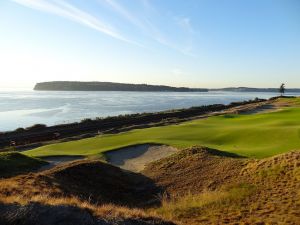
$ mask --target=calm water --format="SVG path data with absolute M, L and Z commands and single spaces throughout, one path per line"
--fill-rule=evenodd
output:
M 12 130 L 21 127 L 27 127 L 37 123 L 41 123 L 49 125 L 79 121 L 84 118 L 91 118 L 143 112 L 151 112 L 170 109 L 181 108 L 219 103 L 226 104 L 235 101 L 254 99 L 255 97 L 264 98 L 269 98 L 278 94 L 276 93 L 244 93 L 222 92 L 210 92 L 204 93 L 196 92 L 192 93 L 164 92 L 71 92 L 54 92 L 20 91 L 16 92 L 8 91 L 4 92 L 0 90 L 0 131 Z

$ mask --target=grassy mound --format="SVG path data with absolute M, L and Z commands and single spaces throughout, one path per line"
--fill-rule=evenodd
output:
M 25 202 L 34 199 L 47 196 L 52 200 L 54 195 L 56 197 L 53 199 L 76 196 L 83 201 L 88 201 L 93 203 L 104 204 L 110 203 L 135 207 L 141 207 L 150 204 L 155 204 L 155 195 L 160 191 L 151 180 L 143 175 L 121 170 L 120 168 L 98 161 L 91 161 L 83 160 L 55 167 L 51 169 L 35 174 L 33 173 L 0 181 L 0 200 L 14 202 L 15 196 L 22 196 Z
M 47 215 L 48 209 L 53 219 L 57 218 L 66 219 L 59 212 L 64 209 L 66 214 L 75 212 L 88 219 L 93 218 L 103 219 L 111 224 L 121 221 L 131 224 L 157 224 L 170 224 L 163 221 L 170 221 L 175 223 L 195 225 L 202 224 L 277 224 L 298 224 L 300 212 L 300 151 L 294 151 L 263 159 L 254 159 L 244 158 L 234 154 L 207 148 L 195 146 L 181 151 L 171 156 L 149 164 L 141 174 L 132 173 L 98 161 L 80 161 L 56 167 L 49 170 L 0 180 L 0 200 L 4 205 L 4 210 L 11 212 L 16 212 L 16 215 L 4 214 L 19 219 L 17 212 L 25 212 L 32 208 L 38 212 L 42 207 L 44 214 L 37 213 L 33 216 L 40 216 Z M 159 200 L 161 204 L 153 204 L 153 200 Z M 138 211 L 128 207 L 140 207 Z M 14 203 L 18 203 L 18 206 L 10 206 Z M 15 207 L 15 210 L 9 210 L 9 207 Z M 32 206 L 33 202 L 39 206 Z M 62 207 L 67 205 L 72 207 Z M 163 218 L 164 220 L 154 219 Z
M 42 166 L 47 164 L 45 161 L 27 156 L 17 152 L 1 152 L 0 155 L 0 178 L 3 177 L 7 177 L 15 175 L 24 173 L 35 170 Z
M 174 223 L 165 221 L 161 219 L 147 216 L 137 210 L 108 206 L 104 206 L 94 207 L 88 204 L 88 203 L 76 205 L 65 204 L 53 205 L 48 205 L 37 203 L 30 203 L 25 205 L 13 204 L 0 204 L 0 224 L 13 225 L 17 224 L 28 225 L 42 224 L 43 225 L 113 225 L 175 225 Z
M 84 160 L 58 166 L 46 171 L 13 177 L 6 179 L 0 179 L 0 224 L 16 224 L 22 222 L 22 224 L 43 224 L 47 225 L 60 224 L 76 224 L 107 225 L 111 224 L 120 225 L 124 224 L 133 225 L 175 225 L 171 222 L 167 222 L 163 220 L 145 213 L 141 210 L 126 207 L 144 207 L 147 205 L 152 205 L 157 202 L 156 195 L 158 189 L 150 179 L 140 174 L 135 174 L 99 161 L 88 161 Z
M 297 224 L 300 218 L 300 151 L 291 152 L 261 160 L 257 160 L 234 157 L 234 158 L 215 150 L 204 148 L 194 147 L 184 150 L 180 153 L 151 164 L 145 169 L 144 174 L 153 179 L 157 185 L 166 190 L 166 194 L 162 197 L 162 206 L 149 211 L 165 218 L 185 224 L 195 225 L 198 224 L 240 224 Z
M 28 151 L 24 154 L 31 156 L 72 155 L 93 155 L 101 153 L 105 151 L 132 145 L 148 143 L 154 143 L 170 145 L 179 148 L 183 148 L 195 145 L 200 145 L 231 152 L 245 156 L 259 158 L 268 157 L 273 155 L 300 148 L 300 98 L 292 99 L 279 99 L 277 103 L 283 109 L 273 112 L 244 115 L 233 114 L 221 116 L 216 116 L 175 125 L 135 130 L 113 135 L 107 135 L 62 143 L 49 145 Z M 290 107 L 283 107 L 288 103 Z
M 225 184 L 233 178 L 238 176 L 244 165 L 247 159 L 235 155 L 205 147 L 194 146 L 183 150 L 171 156 L 149 164 L 142 173 L 152 179 L 158 186 L 162 187 L 169 196 L 182 196 L 187 193 L 194 194 L 200 193 L 206 190 L 215 190 L 216 188 Z

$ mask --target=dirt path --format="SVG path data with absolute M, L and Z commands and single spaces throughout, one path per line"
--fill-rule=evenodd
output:
M 50 157 L 44 157 L 42 158 L 43 160 L 48 162 L 49 164 L 46 165 L 41 167 L 38 171 L 42 171 L 50 169 L 58 165 L 59 165 L 74 161 L 84 159 L 84 157 L 80 156 L 52 156 Z
M 111 163 L 111 164 L 122 168 L 128 170 L 135 172 L 139 172 L 143 170 L 146 164 L 160 159 L 168 156 L 178 151 L 179 150 L 171 146 L 163 145 L 143 144 L 145 145 L 137 145 L 123 148 L 116 150 L 110 151 L 105 153 L 106 159 L 107 157 L 107 162 Z

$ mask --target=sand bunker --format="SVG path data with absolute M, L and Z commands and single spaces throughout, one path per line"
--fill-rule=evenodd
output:
M 43 160 L 48 162 L 50 164 L 41 167 L 39 170 L 39 171 L 43 171 L 49 169 L 50 169 L 58 165 L 59 165 L 70 162 L 83 159 L 85 158 L 81 156 L 52 156 L 50 157 L 44 157 L 42 158 Z
M 178 151 L 178 149 L 170 146 L 164 145 L 142 144 L 144 145 L 137 145 L 123 148 L 116 150 L 110 151 L 105 153 L 108 162 L 114 165 L 122 168 L 128 170 L 135 172 L 139 172 L 143 170 L 146 164 L 160 159 L 168 156 Z

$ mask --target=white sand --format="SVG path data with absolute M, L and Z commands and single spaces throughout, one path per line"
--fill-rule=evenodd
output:
M 137 145 L 123 148 L 116 150 L 111 151 L 104 153 L 107 159 L 107 161 L 113 165 L 120 167 L 124 169 L 129 170 L 134 172 L 138 172 L 142 171 L 145 167 L 145 165 L 149 163 L 160 159 L 168 156 L 178 151 L 179 150 L 171 146 L 161 145 L 144 144 L 142 145 Z

